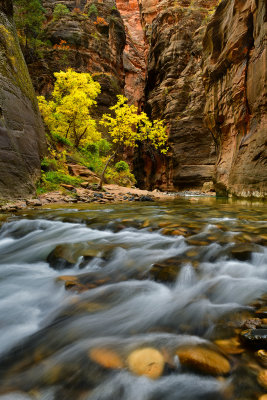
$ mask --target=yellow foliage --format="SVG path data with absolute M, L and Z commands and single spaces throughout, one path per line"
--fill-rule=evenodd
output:
M 117 95 L 118 101 L 114 106 L 109 108 L 115 113 L 115 117 L 113 117 L 109 114 L 104 114 L 100 123 L 101 124 L 108 128 L 111 137 L 114 144 L 122 144 L 127 147 L 136 147 L 138 141 L 147 141 L 163 153 L 167 153 L 166 142 L 168 137 L 164 121 L 158 120 L 150 121 L 146 113 L 143 112 L 139 114 L 136 106 L 127 104 L 127 98 L 122 95 Z
M 95 99 L 101 91 L 100 84 L 94 81 L 90 74 L 86 73 L 78 73 L 69 68 L 66 72 L 61 71 L 53 74 L 56 78 L 54 89 L 52 93 L 52 100 L 48 101 L 42 96 L 38 96 L 39 107 L 45 122 L 50 131 L 70 139 L 76 148 L 81 144 L 91 143 L 101 139 L 101 135 L 97 130 L 96 122 L 90 115 L 91 108 L 96 105 Z

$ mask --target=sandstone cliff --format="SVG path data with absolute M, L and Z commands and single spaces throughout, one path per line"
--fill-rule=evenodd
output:
M 126 37 L 126 45 L 123 54 L 123 63 L 125 75 L 125 82 L 124 93 L 131 103 L 141 108 L 144 102 L 144 92 L 146 68 L 146 60 L 148 48 L 147 44 L 145 42 L 145 37 L 140 15 L 139 5 L 137 0 L 116 0 L 117 7 L 120 12 L 124 22 Z
M 169 127 L 169 156 L 165 157 L 145 152 L 143 156 L 143 163 L 139 173 L 139 181 L 141 180 L 142 170 L 145 169 L 146 175 L 142 185 L 149 187 L 159 187 L 163 189 L 170 189 L 201 188 L 204 182 L 212 179 L 215 160 L 215 150 L 210 131 L 203 125 L 203 113 L 205 102 L 205 95 L 202 80 L 201 62 L 202 50 L 202 42 L 208 17 L 218 2 L 214 0 L 201 1 L 175 0 L 140 0 L 142 20 L 149 48 L 145 94 L 146 98 L 147 110 L 153 119 L 160 118 L 165 119 Z
M 217 144 L 219 153 L 216 166 L 216 184 L 218 192 L 228 192 L 240 196 L 250 196 L 263 197 L 267 195 L 267 119 L 266 115 L 267 107 L 267 62 L 267 9 L 266 0 L 224 0 L 219 6 L 213 19 L 209 25 L 204 40 L 204 79 L 206 92 L 205 119 L 206 125 L 212 133 Z
M 11 197 L 24 197 L 33 193 L 34 189 L 34 182 L 40 174 L 40 158 L 46 147 L 44 131 L 38 109 L 32 84 L 19 45 L 12 19 L 13 12 L 12 1 L 5 0 L 0 3 L 0 198 Z
M 102 90 L 98 100 L 99 112 L 106 112 L 109 107 L 116 102 L 116 95 L 122 93 L 124 85 L 124 73 L 122 56 L 125 43 L 125 32 L 123 22 L 116 6 L 115 0 L 106 0 L 102 2 L 95 0 L 84 1 L 70 0 L 64 2 L 71 12 L 55 20 L 53 16 L 54 7 L 58 4 L 62 4 L 62 1 L 46 0 L 42 3 L 46 10 L 47 22 L 44 31 L 45 39 L 51 42 L 53 46 L 44 48 L 42 57 L 28 63 L 29 69 L 36 91 L 44 95 L 51 92 L 54 80 L 53 73 L 71 68 L 78 72 L 89 72 L 101 85 Z

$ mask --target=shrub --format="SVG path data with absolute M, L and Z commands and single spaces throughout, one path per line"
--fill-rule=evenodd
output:
M 59 171 L 50 171 L 42 175 L 42 180 L 45 184 L 48 183 L 54 184 L 56 186 L 62 183 L 71 185 L 75 186 L 79 186 L 82 181 L 82 179 L 75 177 L 69 175 Z
M 108 183 L 112 183 L 117 184 L 121 186 L 124 186 L 129 187 L 133 186 L 136 182 L 134 175 L 128 170 L 129 171 L 124 171 L 118 172 L 116 171 L 112 168 L 108 167 L 106 171 L 105 178 L 105 179 L 107 182 Z
M 124 161 L 120 161 L 116 163 L 115 166 L 115 170 L 118 172 L 129 171 L 129 165 Z
M 88 144 L 86 147 L 86 151 L 92 154 L 98 154 L 99 151 L 97 143 L 90 143 L 92 144 Z
M 70 11 L 66 5 L 62 4 L 57 4 L 55 7 L 53 12 L 53 16 L 54 20 L 57 20 L 66 15 L 70 13 Z
M 89 8 L 88 13 L 88 17 L 89 17 L 94 14 L 96 15 L 98 14 L 98 10 L 95 4 L 91 4 L 91 6 Z
M 60 143 L 67 146 L 72 146 L 72 143 L 66 138 L 56 133 L 53 133 L 52 136 L 53 140 L 57 142 L 58 143 Z
M 98 141 L 98 145 L 99 153 L 100 156 L 107 156 L 107 155 L 111 149 L 112 145 L 112 144 L 105 139 L 100 139 L 102 140 Z
M 58 169 L 57 161 L 54 159 L 48 158 L 46 157 L 42 160 L 41 165 L 41 169 L 46 172 L 51 171 L 56 171 L 57 167 Z

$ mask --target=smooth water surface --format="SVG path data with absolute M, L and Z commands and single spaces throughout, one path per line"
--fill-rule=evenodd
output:
M 0 394 L 0 400 L 32 399 L 51 400 L 134 400 L 255 399 L 265 392 L 257 382 L 257 365 L 251 368 L 250 363 L 257 363 L 252 352 L 227 356 L 231 365 L 231 372 L 223 377 L 182 367 L 176 352 L 180 347 L 200 345 L 220 352 L 215 343 L 216 340 L 230 338 L 238 334 L 238 329 L 247 318 L 253 318 L 254 303 L 267 294 L 267 209 L 263 204 L 194 199 L 141 204 L 55 206 L 50 208 L 24 211 L 8 217 L 0 228 Z M 133 374 L 128 368 L 127 357 L 133 350 L 145 347 L 155 348 L 165 355 L 165 368 L 161 377 L 155 380 Z M 104 367 L 91 359 L 92 348 L 112 349 L 125 362 L 121 368 Z M 60 249 L 60 257 L 51 255 L 55 249 Z M 70 282 L 67 289 L 64 282 Z

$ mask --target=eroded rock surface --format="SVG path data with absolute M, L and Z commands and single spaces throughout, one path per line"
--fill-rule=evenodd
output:
M 30 195 L 34 192 L 34 183 L 40 173 L 40 157 L 44 153 L 46 148 L 44 130 L 39 113 L 33 88 L 23 56 L 21 52 L 12 19 L 13 13 L 12 1 L 2 1 L 0 4 L 0 198 L 7 198 L 24 197 Z
M 123 61 L 125 76 L 125 85 L 124 89 L 125 95 L 133 105 L 134 104 L 140 108 L 143 105 L 144 99 L 145 75 L 146 71 L 146 60 L 148 48 L 147 43 L 145 43 L 145 37 L 140 15 L 138 0 L 116 0 L 117 7 L 123 19 L 126 35 L 126 44 L 123 55 Z
M 218 2 L 214 0 L 192 2 L 185 0 L 174 1 L 170 0 L 140 1 L 144 29 L 150 46 L 148 57 L 146 92 L 147 111 L 151 114 L 153 119 L 160 118 L 165 119 L 169 127 L 169 145 L 170 149 L 168 158 L 154 154 L 152 158 L 149 151 L 143 157 L 143 164 L 140 169 L 139 181 L 143 170 L 147 171 L 143 182 L 143 186 L 157 187 L 168 189 L 201 188 L 204 182 L 211 181 L 215 160 L 215 151 L 211 134 L 203 124 L 203 113 L 205 102 L 205 95 L 202 80 L 201 64 L 202 42 L 208 17 Z
M 124 85 L 123 52 L 125 44 L 125 31 L 122 19 L 116 7 L 115 0 L 107 0 L 100 2 L 95 0 L 83 1 L 70 0 L 62 2 L 69 8 L 70 12 L 58 19 L 53 19 L 53 11 L 55 6 L 63 1 L 46 0 L 44 3 L 47 19 L 45 30 L 46 39 L 52 43 L 52 47 L 47 47 L 44 51 L 43 57 L 29 62 L 29 70 L 37 92 L 45 95 L 51 92 L 54 81 L 53 73 L 57 71 L 72 68 L 78 72 L 89 72 L 101 85 L 101 93 L 98 98 L 98 115 L 106 112 L 110 106 L 116 102 L 116 95 L 122 93 Z
M 225 0 L 219 6 L 212 20 L 207 29 L 204 40 L 204 80 L 207 99 L 205 109 L 205 119 L 206 125 L 212 133 L 216 141 L 219 152 L 216 167 L 216 173 L 217 191 L 227 192 L 240 196 L 263 197 L 267 195 L 267 122 L 266 109 L 267 56 L 266 51 L 267 13 L 265 0 Z

